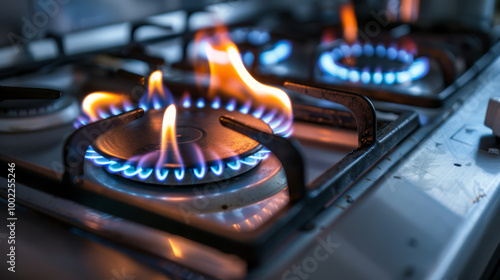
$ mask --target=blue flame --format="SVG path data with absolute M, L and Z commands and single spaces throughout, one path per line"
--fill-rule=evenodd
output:
M 111 173 L 121 173 L 121 175 L 127 178 L 137 177 L 142 180 L 146 180 L 151 177 L 155 177 L 157 181 L 164 182 L 170 174 L 174 174 L 175 179 L 180 182 L 185 179 L 186 172 L 192 172 L 196 178 L 201 180 L 210 172 L 219 177 L 224 171 L 224 164 L 220 161 L 208 167 L 202 162 L 202 164 L 194 168 L 186 169 L 182 167 L 169 169 L 161 168 L 145 168 L 138 166 L 131 162 L 126 163 L 122 163 L 111 160 L 108 159 L 98 153 L 90 146 L 89 146 L 86 152 L 85 158 L 92 161 L 95 164 L 99 166 L 106 166 L 106 169 Z M 269 149 L 263 148 L 261 150 L 247 157 L 230 162 L 225 165 L 233 171 L 241 170 L 242 164 L 253 166 L 257 165 L 260 161 L 266 159 L 270 153 Z
M 398 53 L 398 60 L 399 60 L 405 63 L 409 63 L 413 61 L 414 59 L 413 55 L 404 50 L 399 50 Z
M 360 44 L 356 43 L 351 47 L 351 49 L 352 55 L 356 57 L 360 57 L 359 56 L 363 55 L 363 49 Z
M 94 162 L 98 165 L 107 165 L 109 164 L 116 163 L 112 161 L 105 158 L 94 158 Z
M 262 116 L 265 110 L 264 106 L 259 106 L 252 114 L 255 118 L 259 118 L 259 120 Z
M 126 164 L 124 165 L 123 165 L 119 163 L 113 163 L 115 164 L 108 165 L 108 170 L 113 173 L 121 172 L 129 168 L 131 166 Z
M 194 167 L 193 172 L 196 177 L 196 178 L 201 179 L 205 176 L 206 169 L 205 166 L 203 166 L 199 168 L 195 168 Z
M 251 106 L 251 102 L 249 99 L 240 109 L 239 111 L 244 114 L 248 114 L 250 110 Z
M 246 40 L 247 32 L 248 34 L 247 30 L 240 28 L 236 28 L 231 31 L 231 37 L 233 41 L 234 42 L 238 44 L 243 42 Z
M 204 108 L 205 106 L 205 100 L 204 102 L 203 98 L 199 98 L 196 104 L 196 107 L 199 108 Z
M 113 105 L 110 105 L 110 109 L 109 107 L 111 113 L 113 114 L 111 115 L 118 115 L 122 113 L 122 111 L 120 109 Z
M 368 83 L 379 84 L 384 83 L 390 85 L 396 83 L 400 84 L 419 79 L 425 76 L 429 70 L 429 61 L 427 57 L 421 57 L 414 59 L 413 55 L 404 49 L 398 50 L 394 45 L 387 48 L 383 45 L 379 44 L 375 47 L 368 43 L 362 47 L 356 43 L 350 47 L 346 44 L 342 44 L 331 51 L 322 53 L 318 59 L 318 66 L 324 73 L 337 78 L 354 83 L 360 82 L 364 84 L 370 84 Z M 362 69 L 358 68 L 348 68 L 340 63 L 339 60 L 348 55 L 360 56 L 362 55 L 368 57 L 375 55 L 380 57 L 384 57 L 391 60 L 397 60 L 403 63 L 409 64 L 407 69 L 396 72 L 390 70 L 384 72 L 378 67 L 372 72 L 367 66 Z
M 218 176 L 220 176 L 223 172 L 223 166 L 222 162 L 220 162 L 215 166 L 211 166 L 210 168 L 212 172 L 213 173 Z
M 196 107 L 203 108 L 210 104 L 210 108 L 217 109 L 224 108 L 229 111 L 237 110 L 243 114 L 248 114 L 260 119 L 269 124 L 273 131 L 273 133 L 284 137 L 290 137 L 292 128 L 288 123 L 284 122 L 284 117 L 278 114 L 276 110 L 272 110 L 266 113 L 266 110 L 264 106 L 258 106 L 256 110 L 252 110 L 252 104 L 251 99 L 247 100 L 243 105 L 239 106 L 236 100 L 232 98 L 227 104 L 222 104 L 220 97 L 216 97 L 212 100 L 207 102 L 203 98 L 199 98 L 196 103 Z M 134 109 L 130 103 L 125 102 L 122 107 L 124 108 L 110 107 L 108 113 L 101 112 L 101 116 L 114 115 L 129 111 Z M 79 116 L 75 122 L 73 127 L 78 128 L 91 122 L 87 116 Z M 111 165 L 102 158 L 101 161 L 97 160 L 96 164 L 109 165 L 110 167 L 108 168 L 110 172 L 120 172 L 124 170 L 117 170 L 122 166 L 115 165 Z M 187 92 L 181 98 L 180 103 L 186 108 L 191 107 L 191 97 Z M 421 73 L 421 66 L 416 63 L 412 73 L 416 74 Z M 101 157 L 98 155 L 89 154 L 86 156 L 90 159 L 94 157 Z M 127 172 L 132 174 L 132 169 Z M 160 180 L 162 177 L 160 174 Z
M 174 169 L 174 173 L 175 177 L 178 181 L 182 181 L 183 177 L 184 179 L 185 173 L 185 169 L 183 168 L 179 168 L 181 169 Z
M 133 166 L 129 165 L 129 168 L 128 168 L 121 172 L 127 177 L 132 177 L 136 175 L 142 170 L 141 168 L 137 168 Z M 95 163 L 95 160 L 94 161 Z
M 384 57 L 386 54 L 386 48 L 381 44 L 380 44 L 376 46 L 375 51 L 376 55 L 380 57 Z
M 226 110 L 230 111 L 234 111 L 236 107 L 236 101 L 235 99 L 231 99 L 226 106 Z
M 163 182 L 167 180 L 168 176 L 174 176 L 176 180 L 180 182 L 186 179 L 186 173 L 189 172 L 197 179 L 202 179 L 210 173 L 219 176 L 223 174 L 226 168 L 235 171 L 240 170 L 243 165 L 254 166 L 269 156 L 270 151 L 264 148 L 257 152 L 242 159 L 238 159 L 225 164 L 220 161 L 209 166 L 205 166 L 203 158 L 198 158 L 198 162 L 203 163 L 194 168 L 185 169 L 184 167 L 171 169 L 162 167 L 148 168 L 142 166 L 141 161 L 137 162 L 130 160 L 126 163 L 122 163 L 108 159 L 98 153 L 89 146 L 84 157 L 99 166 L 104 166 L 111 173 L 119 173 L 124 177 L 129 178 L 136 177 L 140 180 L 147 180 L 154 177 L 158 182 Z M 253 110 L 251 99 L 247 100 L 244 104 L 238 104 L 235 99 L 231 99 L 224 105 L 219 97 L 215 97 L 212 101 L 206 101 L 202 98 L 197 99 L 196 104 L 196 108 L 203 108 L 209 104 L 213 109 L 225 108 L 229 111 L 237 110 L 243 114 L 248 114 L 260 119 L 268 124 L 271 128 L 274 134 L 280 135 L 284 137 L 289 137 L 292 132 L 292 127 L 290 122 L 285 122 L 285 116 L 278 114 L 276 109 L 269 111 L 262 105 Z M 101 117 L 106 117 L 135 109 L 129 102 L 124 102 L 123 108 L 111 107 L 106 111 L 99 112 Z M 190 93 L 185 93 L 180 101 L 184 107 L 192 107 Z M 89 124 L 90 120 L 87 117 L 81 116 L 75 124 L 77 126 Z M 162 108 L 165 105 L 156 98 L 150 104 L 156 109 Z M 150 108 L 146 102 L 139 105 L 146 109 Z M 193 176 L 188 179 L 192 180 Z M 414 71 L 418 72 L 418 68 Z
M 261 118 L 264 122 L 268 124 L 275 118 L 276 114 L 276 110 L 273 109 Z
M 380 70 L 376 70 L 373 74 L 373 81 L 375 84 L 379 84 L 382 83 L 383 79 L 383 75 L 381 71 Z
M 367 70 L 363 70 L 363 72 L 361 74 L 361 81 L 366 84 L 368 84 L 370 82 L 371 78 L 370 72 Z
M 387 58 L 391 60 L 393 60 L 397 58 L 398 56 L 398 51 L 394 46 L 390 46 L 387 50 Z
M 165 181 L 169 173 L 169 170 L 167 169 L 156 169 L 155 172 L 156 179 L 161 182 Z
M 279 127 L 285 120 L 284 116 L 282 116 L 280 117 L 274 118 L 274 120 L 271 120 L 269 124 L 269 125 L 273 131 L 276 131 Z
M 253 30 L 248 33 L 247 38 L 248 42 L 249 42 L 254 45 L 261 45 L 268 42 L 271 38 L 270 34 L 266 31 Z
M 335 48 L 332 52 L 331 54 L 333 59 L 336 60 L 337 60 L 343 57 L 343 53 L 339 48 Z
M 145 111 L 152 109 L 158 110 L 159 109 L 164 108 L 171 104 L 173 99 L 170 91 L 166 87 L 162 85 L 165 95 L 163 96 L 156 94 L 149 99 L 147 92 L 142 96 L 137 107 L 141 108 Z M 121 103 L 122 109 L 114 105 L 111 105 L 105 110 L 100 109 L 96 112 L 100 119 L 106 119 L 110 117 L 134 110 L 136 107 L 132 105 L 130 101 L 125 100 L 122 105 Z M 79 116 L 73 125 L 74 125 L 75 129 L 88 124 L 92 121 L 86 116 Z
M 149 178 L 151 174 L 152 174 L 154 170 L 150 168 L 146 168 L 148 169 L 143 170 L 145 169 L 142 170 L 138 173 L 138 177 L 144 180 L 145 179 Z
M 157 110 L 163 107 L 162 103 L 159 98 L 156 95 L 152 97 L 152 101 L 153 107 L 156 111 Z
M 396 78 L 395 74 L 392 72 L 388 72 L 384 74 L 384 79 L 385 83 L 391 85 L 389 84 L 393 84 Z
M 105 119 L 111 116 L 110 115 L 110 114 L 107 113 L 103 111 L 99 110 L 97 111 L 99 112 L 97 112 L 99 116 L 101 119 Z
M 221 102 L 219 97 L 215 97 L 213 101 L 212 102 L 211 107 L 214 109 L 219 109 L 221 106 Z
M 245 66 L 251 66 L 253 64 L 254 60 L 254 54 L 250 51 L 248 51 L 243 54 L 242 55 L 242 61 L 244 62 Z
M 342 56 L 347 57 L 345 56 L 350 56 L 351 54 L 351 50 L 350 46 L 344 43 L 340 45 L 340 49 L 342 52 Z
M 129 102 L 125 102 L 122 104 L 122 108 L 119 108 L 115 106 L 110 106 L 108 109 L 109 111 L 98 110 L 97 113 L 99 117 L 99 119 L 103 119 L 108 118 L 112 116 L 118 115 L 122 113 L 130 111 L 135 109 Z M 84 126 L 92 122 L 91 121 L 87 116 L 78 116 L 74 124 L 74 127 L 77 128 Z
M 354 83 L 358 82 L 360 79 L 360 74 L 356 69 L 355 71 L 354 69 L 349 71 L 349 80 Z
M 182 106 L 185 108 L 190 108 L 191 106 L 191 100 L 189 95 L 185 95 L 184 97 L 183 95 L 182 102 Z
M 235 161 L 227 163 L 227 166 L 231 169 L 237 171 L 241 168 L 241 164 L 240 160 L 235 160 Z
M 262 65 L 271 65 L 276 64 L 285 60 L 289 58 L 292 52 L 292 45 L 290 41 L 286 40 L 281 40 L 277 42 L 271 50 L 265 51 L 260 54 L 259 60 Z
M 124 101 L 123 105 L 124 111 L 130 111 L 134 109 L 135 109 L 133 105 L 129 102 L 128 101 Z
M 411 80 L 411 76 L 409 72 L 407 71 L 396 72 L 396 79 L 398 83 L 404 83 Z
M 374 47 L 370 44 L 365 44 L 363 48 L 363 54 L 368 57 L 369 57 L 373 56 L 375 51 Z
M 418 79 L 424 76 L 428 73 L 429 69 L 429 60 L 425 57 L 420 57 L 415 60 L 410 66 L 408 72 L 412 79 Z
M 254 166 L 260 162 L 260 160 L 253 158 L 248 157 L 241 161 L 240 162 L 246 165 L 253 166 Z
M 155 109 L 165 108 L 169 105 L 173 103 L 172 99 L 173 100 L 171 92 L 162 84 L 163 89 L 164 93 L 164 97 L 158 94 L 154 94 L 151 98 L 148 98 L 148 92 L 145 92 L 144 94 L 139 101 L 139 107 L 147 111 L 152 108 Z

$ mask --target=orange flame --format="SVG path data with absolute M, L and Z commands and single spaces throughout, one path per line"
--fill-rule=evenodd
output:
M 158 163 L 159 165 L 163 165 L 168 159 L 168 162 L 181 164 L 182 162 L 178 147 L 176 133 L 176 108 L 174 104 L 168 106 L 165 111 L 162 124 L 161 145 L 161 154 Z
M 283 90 L 270 86 L 262 84 L 253 78 L 246 69 L 242 61 L 237 47 L 230 39 L 226 29 L 222 27 L 218 27 L 215 34 L 210 38 L 202 33 L 197 34 L 197 42 L 200 46 L 203 40 L 207 40 L 206 49 L 205 49 L 208 61 L 210 73 L 209 95 L 212 99 L 219 94 L 227 94 L 241 102 L 246 102 L 249 100 L 255 101 L 256 105 L 263 105 L 269 108 L 275 108 L 279 111 L 284 114 L 289 122 L 292 118 L 292 113 L 291 102 L 288 96 Z M 197 73 L 201 72 L 199 64 L 197 68 Z
M 419 0 L 401 0 L 400 5 L 400 13 L 401 21 L 407 23 L 416 21 L 418 17 L 419 7 Z
M 344 39 L 348 44 L 352 44 L 356 41 L 357 37 L 358 28 L 353 5 L 350 1 L 340 6 L 340 15 L 343 28 L 343 31 Z
M 123 104 L 129 100 L 126 96 L 119 94 L 104 92 L 95 92 L 86 96 L 82 104 L 82 110 L 90 117 L 91 121 L 95 121 L 99 119 L 99 112 L 107 112 L 110 107 L 122 107 Z
M 153 96 L 158 95 L 163 99 L 166 98 L 166 97 L 163 85 L 163 76 L 161 71 L 157 70 L 152 73 L 149 77 L 148 86 L 147 96 L 147 100 L 148 104 L 152 100 Z

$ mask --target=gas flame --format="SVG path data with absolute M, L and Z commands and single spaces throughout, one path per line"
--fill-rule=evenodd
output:
M 348 44 L 352 44 L 356 41 L 357 37 L 358 28 L 356 19 L 354 11 L 354 7 L 352 3 L 348 2 L 340 6 L 340 14 L 343 30 L 344 41 L 348 43 Z
M 416 21 L 418 17 L 419 7 L 419 0 L 401 0 L 400 5 L 400 15 L 401 21 L 407 23 Z
M 129 102 L 127 96 L 120 94 L 104 92 L 95 92 L 86 96 L 82 104 L 82 109 L 85 114 L 89 117 L 91 121 L 95 121 L 99 119 L 108 117 L 110 113 L 109 111 L 114 111 L 125 106 Z M 111 115 L 115 113 L 111 112 Z
M 230 39 L 226 29 L 222 27 L 218 27 L 214 35 L 210 37 L 206 34 L 202 33 L 197 34 L 196 40 L 199 45 L 204 46 L 209 66 L 210 74 L 209 97 L 213 99 L 222 94 L 226 94 L 242 103 L 247 104 L 247 107 L 264 107 L 275 111 L 274 115 L 281 113 L 284 117 L 283 122 L 285 126 L 291 126 L 292 114 L 291 102 L 288 96 L 283 90 L 270 86 L 262 84 L 252 77 L 245 67 L 237 47 Z M 198 64 L 196 69 L 198 74 L 204 71 L 200 71 L 200 64 Z
M 171 93 L 164 87 L 163 82 L 163 76 L 161 71 L 157 70 L 152 73 L 149 78 L 147 91 L 141 99 L 139 103 L 141 108 L 147 110 L 151 108 L 155 109 L 159 109 L 167 106 L 172 103 Z
M 159 159 L 157 163 L 157 170 L 160 170 L 166 162 L 171 163 L 176 163 L 182 165 L 182 159 L 180 155 L 177 142 L 176 127 L 176 108 L 174 104 L 168 106 L 165 111 L 162 124 L 161 145 L 161 153 Z

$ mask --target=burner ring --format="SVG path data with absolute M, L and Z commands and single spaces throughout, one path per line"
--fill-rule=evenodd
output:
M 415 59 L 412 53 L 403 49 L 399 49 L 392 45 L 387 47 L 382 44 L 375 46 L 369 43 L 362 46 L 358 43 L 351 45 L 341 43 L 334 47 L 329 51 L 324 52 L 319 56 L 318 63 L 319 68 L 325 73 L 334 77 L 355 83 L 360 82 L 364 84 L 372 83 L 377 85 L 382 83 L 389 84 L 399 84 L 408 82 L 419 79 L 426 75 L 429 70 L 429 60 L 425 55 Z M 361 66 L 357 63 L 352 63 L 353 59 L 357 62 L 361 60 Z
M 124 193 L 130 195 L 132 200 L 156 200 L 164 204 L 167 209 L 186 209 L 184 207 L 197 209 L 197 214 L 215 213 L 250 206 L 274 195 L 286 188 L 287 184 L 285 172 L 279 160 L 273 155 L 269 155 L 269 157 L 244 174 L 226 180 L 193 185 L 189 188 L 178 186 L 170 186 L 167 188 L 161 186 L 145 184 L 137 181 L 131 181 L 126 178 L 116 176 L 112 176 L 104 169 L 88 161 L 85 164 L 85 173 L 89 175 L 88 178 L 99 185 L 120 193 Z M 203 196 L 202 200 L 208 202 L 199 209 L 200 196 Z
M 141 118 L 122 126 L 110 129 L 96 140 L 94 145 L 86 152 L 86 158 L 91 160 L 98 165 L 105 165 L 108 172 L 118 174 L 123 177 L 145 183 L 167 185 L 190 185 L 223 180 L 240 175 L 256 166 L 270 152 L 257 142 L 221 125 L 219 119 L 221 113 L 216 110 L 208 109 L 181 109 L 177 113 L 177 134 L 179 153 L 182 159 L 182 164 L 167 158 L 165 165 L 159 168 L 156 164 L 161 154 L 161 129 L 164 110 L 150 110 Z M 251 116 L 237 112 L 224 112 L 265 132 L 272 133 L 271 128 L 264 122 Z

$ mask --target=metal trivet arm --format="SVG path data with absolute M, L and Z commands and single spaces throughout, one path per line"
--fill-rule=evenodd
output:
M 226 115 L 219 118 L 222 125 L 240 133 L 264 145 L 276 155 L 282 164 L 287 178 L 290 200 L 291 203 L 306 197 L 307 191 L 305 184 L 304 160 L 300 151 L 301 149 L 300 145 L 296 139 L 287 139 L 273 134 L 267 133 L 252 127 L 246 125 L 232 117 Z
M 360 147 L 370 145 L 376 142 L 377 138 L 377 121 L 375 109 L 370 100 L 364 96 L 356 93 L 346 92 L 302 85 L 285 81 L 285 88 L 305 95 L 330 101 L 344 106 L 351 111 L 357 123 L 358 137 L 358 146 Z
M 57 99 L 61 97 L 62 93 L 61 91 L 57 90 L 42 88 L 13 87 L 9 86 L 0 86 L 0 102 L 5 100 L 16 99 L 22 100 L 27 99 Z
M 63 158 L 65 169 L 63 177 L 63 181 L 72 184 L 84 177 L 84 171 L 85 153 L 89 145 L 90 145 L 100 136 L 111 128 L 119 125 L 124 124 L 144 116 L 144 109 L 137 109 L 132 111 L 131 111 L 86 125 L 81 127 L 69 136 L 65 143 L 63 153 Z

